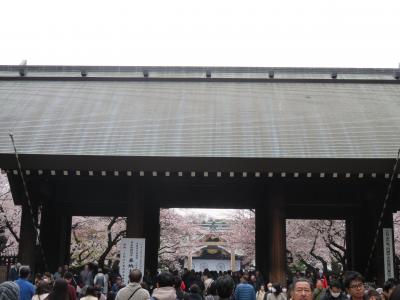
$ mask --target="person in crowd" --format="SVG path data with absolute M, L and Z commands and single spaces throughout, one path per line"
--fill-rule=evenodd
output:
M 116 276 L 115 279 L 115 281 L 111 288 L 111 290 L 109 294 L 111 294 L 111 298 L 114 299 L 120 289 L 124 288 L 125 286 L 122 281 L 122 280 L 121 276 Z
M 250 277 L 250 283 L 253 287 L 256 293 L 259 289 L 259 288 L 256 276 L 257 275 L 253 274 Z
M 59 279 L 54 282 L 53 290 L 50 293 L 46 299 L 47 300 L 69 300 L 68 287 L 68 286 L 67 282 L 63 279 Z
M 256 296 L 256 300 L 264 300 L 265 294 L 266 294 L 265 292 L 265 288 L 263 284 L 261 286 L 260 284 L 260 289 L 257 291 Z
M 205 269 L 203 274 L 204 290 L 204 294 L 206 294 L 207 290 L 213 281 L 214 281 L 211 275 L 211 274 L 208 269 Z
M 108 290 L 108 277 L 107 275 L 103 273 L 101 268 L 99 268 L 98 271 L 99 272 L 95 275 L 93 283 L 96 288 L 100 289 L 102 294 L 107 294 Z
M 175 275 L 174 278 L 174 285 L 177 297 L 177 300 L 182 300 L 184 299 L 186 294 L 183 288 L 182 287 L 182 282 L 183 282 L 180 276 L 179 275 Z
M 325 290 L 328 286 L 328 282 L 326 277 L 323 271 L 324 270 L 321 270 L 317 268 L 316 271 L 317 271 L 316 274 L 316 278 L 317 280 L 321 280 L 322 286 Z
M 185 300 L 203 300 L 203 293 L 199 286 L 196 284 L 192 284 L 189 289 L 189 293 L 185 295 Z
M 248 279 L 249 279 L 247 274 L 244 274 L 241 279 L 241 283 L 236 287 L 235 294 L 235 300 L 256 300 L 256 297 L 255 292 L 253 286 L 248 283 Z
M 56 269 L 58 270 L 53 274 L 54 281 L 55 280 L 59 279 L 63 277 L 63 268 L 64 267 L 60 266 Z
M 323 299 L 324 295 L 325 295 L 325 291 L 323 283 L 324 282 L 320 279 L 319 278 L 316 282 L 316 286 L 313 292 L 313 300 L 319 300 Z
M 169 272 L 162 272 L 157 276 L 156 281 L 156 286 L 157 288 L 153 290 L 152 299 L 163 300 L 176 300 L 176 292 L 174 287 L 174 283 L 172 274 Z
M 332 279 L 330 282 L 329 288 L 327 289 L 326 290 L 324 296 L 319 299 L 323 300 L 347 300 L 347 296 L 342 292 L 342 287 L 341 283 L 337 280 L 336 279 Z
M 18 279 L 19 274 L 19 270 L 21 266 L 21 264 L 19 263 L 15 263 L 17 264 L 12 265 L 9 271 L 8 276 L 8 280 L 10 281 L 14 281 Z
M 389 298 L 389 300 L 399 300 L 400 298 L 400 285 L 397 285 L 393 290 L 390 295 Z
M 219 297 L 217 293 L 216 286 L 216 281 L 213 281 L 210 285 L 207 291 L 207 297 L 206 295 L 205 300 L 219 300 Z
M 278 283 L 274 284 L 272 286 L 271 294 L 270 292 L 267 296 L 267 300 L 286 300 L 285 296 L 282 293 L 282 289 L 280 284 Z
M 42 277 L 42 280 L 50 284 L 51 286 L 53 283 L 53 278 L 51 273 L 49 272 L 45 272 Z
M 64 276 L 63 277 L 66 282 L 67 282 L 68 288 L 69 300 L 77 300 L 77 293 L 75 288 L 72 283 L 73 281 L 73 274 L 69 272 L 65 272 Z
M 18 284 L 14 283 L 16 282 L 8 281 L 7 281 L 0 284 L 0 300 L 19 300 L 20 294 L 20 290 Z
M 88 264 L 86 265 L 85 265 L 83 270 L 81 271 L 80 275 L 80 279 L 84 287 L 85 286 L 92 286 L 93 284 L 93 272 Z
M 350 296 L 350 300 L 365 300 L 365 293 L 364 280 L 363 276 L 359 273 L 355 271 L 347 271 L 345 274 L 343 282 L 344 282 L 344 286 L 347 292 Z
M 43 279 L 43 275 L 40 273 L 36 273 L 34 279 L 34 284 L 36 288 Z
M 32 300 L 42 300 L 46 299 L 50 292 L 51 289 L 50 284 L 42 280 L 37 285 L 36 291 L 34 297 L 33 295 Z
M 310 280 L 306 278 L 299 277 L 298 279 L 297 277 L 293 284 L 293 289 L 290 293 L 291 297 L 292 300 L 312 300 L 312 284 Z
M 235 285 L 234 281 L 230 275 L 223 275 L 225 276 L 219 277 L 216 281 L 216 288 L 218 296 L 219 296 L 219 300 L 231 300 L 233 293 Z
M 291 299 L 289 298 L 288 297 L 288 291 L 286 287 L 282 287 L 282 295 L 283 295 L 285 299 Z
M 365 296 L 366 299 L 369 300 L 382 300 L 382 298 L 380 294 L 374 289 L 369 289 L 371 290 L 368 290 Z
M 148 291 L 142 288 L 140 284 L 142 278 L 142 274 L 140 270 L 137 269 L 133 269 L 130 273 L 129 275 L 129 279 L 130 283 L 125 287 L 119 290 L 115 298 L 117 300 L 146 300 L 150 299 L 150 295 Z
M 257 290 L 259 290 L 261 285 L 264 285 L 264 288 L 265 290 L 264 279 L 260 271 L 256 270 L 255 274 L 256 278 L 257 286 Z
M 272 284 L 273 283 L 269 282 L 265 285 L 267 286 L 266 293 L 267 294 L 271 293 L 272 291 Z
M 80 298 L 80 300 L 99 300 L 98 296 L 98 292 L 96 291 L 95 287 L 91 286 L 88 286 L 86 289 L 84 297 Z
M 383 288 L 382 295 L 385 300 L 388 300 L 395 287 L 397 282 L 393 279 L 389 279 L 384 283 Z
M 21 267 L 19 271 L 19 279 L 18 279 L 14 282 L 17 283 L 19 287 L 20 291 L 20 300 L 31 300 L 33 296 L 35 293 L 35 287 L 30 281 L 29 283 L 29 279 L 31 272 L 29 268 L 30 267 Z

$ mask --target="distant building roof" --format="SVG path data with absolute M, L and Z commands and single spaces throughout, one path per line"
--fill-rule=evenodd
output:
M 13 133 L 20 152 L 25 154 L 160 157 L 296 158 L 394 158 L 400 145 L 400 80 L 396 79 L 397 69 L 226 68 L 164 67 L 10 66 L 1 66 L 0 74 L 0 154 L 13 153 L 8 133 Z

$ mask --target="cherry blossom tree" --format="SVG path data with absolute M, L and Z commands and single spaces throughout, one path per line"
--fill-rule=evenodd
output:
M 159 259 L 159 267 L 170 267 L 178 269 L 180 268 L 179 264 L 182 259 L 190 255 L 199 248 L 199 240 L 206 231 L 198 224 L 200 223 L 198 217 L 194 215 L 189 215 L 183 216 L 179 214 L 173 209 L 160 209 L 160 236 Z
M 15 254 L 18 252 L 19 235 L 21 220 L 21 207 L 15 206 L 12 197 L 8 180 L 6 174 L 0 174 L 0 254 L 10 253 Z
M 345 254 L 345 221 L 341 220 L 287 220 L 286 224 L 287 242 L 287 251 L 293 258 L 295 264 L 299 262 L 304 265 L 309 269 L 314 270 L 318 267 L 326 272 L 330 268 L 339 266 L 346 269 Z M 336 269 L 335 271 L 340 271 Z
M 90 262 L 97 262 L 99 267 L 103 267 L 106 259 L 113 259 L 119 250 L 118 247 L 120 240 L 126 235 L 126 218 L 114 216 L 115 217 L 74 217 L 72 223 L 72 234 L 70 260 L 72 265 L 76 266 L 80 266 Z
M 238 209 L 231 218 L 226 221 L 229 225 L 228 230 L 222 233 L 222 238 L 225 239 L 230 247 L 230 250 L 234 250 L 236 254 L 240 254 L 244 257 L 242 263 L 245 264 L 252 262 L 255 258 L 255 211 L 250 209 Z

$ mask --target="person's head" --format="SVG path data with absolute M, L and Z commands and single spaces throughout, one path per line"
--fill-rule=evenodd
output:
M 115 279 L 115 283 L 118 285 L 120 285 L 122 282 L 122 278 L 119 276 L 118 275 Z
M 312 298 L 312 285 L 311 281 L 307 278 L 299 278 L 294 282 L 293 287 L 292 300 L 311 300 Z
M 242 283 L 248 282 L 249 280 L 249 276 L 246 272 L 245 274 L 243 274 L 240 280 Z
M 392 291 L 389 297 L 389 300 L 396 300 L 400 299 L 400 285 L 397 285 Z
M 63 271 L 63 267 L 61 266 L 60 265 L 57 269 L 58 274 L 59 273 L 62 273 Z
M 72 273 L 68 272 L 66 272 L 63 277 L 64 277 L 64 279 L 68 282 L 66 283 L 71 283 L 73 279 L 73 277 Z
M 264 285 L 260 285 L 260 286 L 259 290 L 264 292 L 265 290 L 265 286 Z
M 323 285 L 322 280 L 317 280 L 316 283 L 316 288 L 321 290 L 322 288 L 323 290 Z
M 267 290 L 271 291 L 272 289 L 272 284 L 273 283 L 269 282 L 267 284 Z
M 254 283 L 258 280 L 257 279 L 255 275 L 251 275 L 250 280 L 253 284 Z
M 214 280 L 209 286 L 207 290 L 207 295 L 211 295 L 216 296 L 217 294 L 216 286 L 216 282 Z
M 98 268 L 98 273 L 102 273 L 102 268 Z
M 366 295 L 366 299 L 369 300 L 382 300 L 382 299 L 380 295 L 376 290 L 372 289 L 368 290 L 368 291 Z
M 364 284 L 364 280 L 363 276 L 359 273 L 354 271 L 347 271 L 344 277 L 344 286 L 349 294 L 353 299 L 359 299 L 363 298 L 365 290 Z
M 96 287 L 91 286 L 88 286 L 85 293 L 85 296 L 93 296 L 97 297 L 97 292 L 95 288 Z
M 36 291 L 36 295 L 41 295 L 49 293 L 51 289 L 49 283 L 44 281 L 40 281 L 37 286 Z
M 384 291 L 386 295 L 384 296 L 390 297 L 391 294 L 395 287 L 396 287 L 396 283 L 394 279 L 388 279 L 384 284 L 383 289 L 383 293 Z
M 174 285 L 174 281 L 173 276 L 170 272 L 162 272 L 157 276 L 156 281 L 157 287 L 161 288 L 164 287 L 171 287 Z
M 340 296 L 341 292 L 341 285 L 339 281 L 334 279 L 332 279 L 330 283 L 329 288 L 330 294 L 331 294 L 333 298 L 338 298 Z
M 47 299 L 51 300 L 68 299 L 68 286 L 67 282 L 63 279 L 57 279 L 54 283 L 53 289 L 51 293 L 49 295 Z
M 19 298 L 20 291 L 19 286 L 14 282 L 8 281 L 0 284 L 0 300 L 19 300 L 20 296 Z
M 278 283 L 276 283 L 272 285 L 272 293 L 276 294 L 274 295 L 279 295 L 282 291 L 281 285 Z
M 52 280 L 52 278 L 51 273 L 47 272 L 46 271 L 43 275 L 43 281 L 48 282 L 46 283 L 50 283 Z
M 142 274 L 140 270 L 138 269 L 134 269 L 130 271 L 129 277 L 129 281 L 133 283 L 133 282 L 138 283 L 140 282 L 142 278 Z
M 174 285 L 175 289 L 180 289 L 182 282 L 182 280 L 180 276 L 179 275 L 175 275 L 174 277 L 173 275 Z
M 24 279 L 28 279 L 28 276 L 29 278 L 31 272 L 29 268 L 30 267 L 21 267 L 19 271 L 19 274 L 20 278 Z
M 192 284 L 189 289 L 189 292 L 192 294 L 201 294 L 202 292 L 200 288 L 197 284 Z
M 225 275 L 220 277 L 215 281 L 217 293 L 219 297 L 224 299 L 228 298 L 232 295 L 234 288 L 235 284 L 232 278 L 228 275 Z

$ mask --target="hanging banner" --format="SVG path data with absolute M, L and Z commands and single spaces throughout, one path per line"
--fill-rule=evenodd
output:
M 141 238 L 125 238 L 121 240 L 120 257 L 120 265 L 119 263 L 121 277 L 124 284 L 127 285 L 129 282 L 129 274 L 132 269 L 137 269 L 141 270 L 142 274 L 144 274 L 145 252 L 145 239 Z
M 394 265 L 393 260 L 394 262 L 393 250 L 392 229 L 390 228 L 383 228 L 383 247 L 384 263 L 385 281 L 386 281 L 390 278 L 394 278 Z

